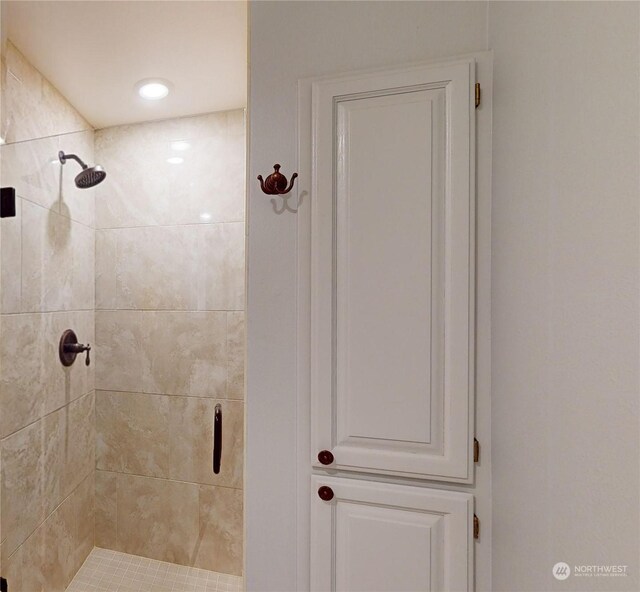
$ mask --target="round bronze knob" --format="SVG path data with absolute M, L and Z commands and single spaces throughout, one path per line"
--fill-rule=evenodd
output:
M 334 493 L 332 489 L 328 486 L 321 486 L 318 490 L 318 494 L 320 498 L 324 501 L 330 501 L 334 498 Z
M 334 461 L 334 456 L 331 451 L 325 450 L 323 450 L 318 453 L 318 457 L 317 457 L 319 462 L 324 465 L 329 465 L 333 463 Z

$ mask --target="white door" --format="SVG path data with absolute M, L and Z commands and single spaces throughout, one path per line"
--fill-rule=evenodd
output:
M 475 60 L 463 60 L 436 66 L 419 66 L 315 81 L 312 85 L 311 177 L 311 405 L 312 455 L 315 466 L 471 483 L 473 477 L 474 209 L 475 160 L 474 107 Z
M 472 589 L 472 547 L 473 497 L 468 494 L 395 484 L 385 484 L 357 479 L 314 476 L 312 480 L 311 521 L 311 590 L 318 592 L 397 592 L 464 591 Z M 319 490 L 325 499 L 320 499 Z

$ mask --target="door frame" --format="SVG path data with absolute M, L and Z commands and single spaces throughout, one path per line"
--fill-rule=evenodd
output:
M 490 466 L 491 318 L 490 294 L 491 286 L 491 162 L 492 88 L 493 52 L 483 51 L 436 60 L 399 64 L 394 67 L 377 68 L 343 73 L 344 78 L 357 74 L 376 74 L 407 67 L 444 65 L 469 58 L 476 59 L 476 78 L 482 88 L 481 106 L 476 110 L 476 167 L 475 288 L 476 298 L 475 311 L 475 434 L 481 444 L 480 462 L 476 466 L 474 483 L 467 485 L 420 479 L 407 479 L 360 473 L 362 478 L 383 483 L 402 483 L 445 490 L 457 490 L 474 494 L 476 511 L 482 522 L 482 533 L 474 554 L 476 566 L 474 570 L 477 590 L 491 590 L 491 511 Z M 297 391 L 296 428 L 296 534 L 297 544 L 296 572 L 297 591 L 308 591 L 310 584 L 310 505 L 311 475 L 316 474 L 338 475 L 346 472 L 312 470 L 310 441 L 311 343 L 311 213 L 309 192 L 303 191 L 299 194 L 299 208 L 297 214 L 297 308 L 296 387 Z M 297 157 L 300 179 L 310 179 L 312 158 L 311 99 L 313 82 L 341 78 L 339 74 L 298 80 L 298 136 Z

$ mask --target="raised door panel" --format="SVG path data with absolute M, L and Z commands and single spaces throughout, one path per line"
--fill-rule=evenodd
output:
M 342 478 L 324 478 L 314 475 L 312 485 L 311 518 L 311 589 L 315 591 L 358 592 L 411 592 L 434 592 L 472 590 L 471 534 L 474 498 L 468 494 Z M 321 486 L 330 487 L 335 497 L 329 501 L 322 501 L 316 492 Z
M 334 454 L 334 468 L 470 482 L 472 478 L 473 368 L 473 225 L 474 147 L 473 102 L 474 62 L 466 61 L 441 66 L 415 68 L 315 82 L 311 91 L 313 96 L 311 347 L 312 451 L 329 450 Z

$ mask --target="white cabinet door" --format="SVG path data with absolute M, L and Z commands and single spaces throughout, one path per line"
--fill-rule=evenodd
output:
M 473 589 L 472 548 L 473 497 L 468 494 L 395 484 L 385 484 L 357 479 L 314 476 L 312 480 L 311 523 L 311 590 L 317 592 L 410 592 L 465 591 Z M 323 501 L 317 493 L 321 487 L 329 487 L 334 497 L 329 501 Z
M 311 441 L 315 466 L 318 452 L 326 450 L 333 454 L 332 468 L 464 482 L 472 481 L 473 399 L 475 117 L 474 112 L 475 61 L 463 60 L 436 66 L 420 66 L 316 81 L 312 84 L 311 189 Z

